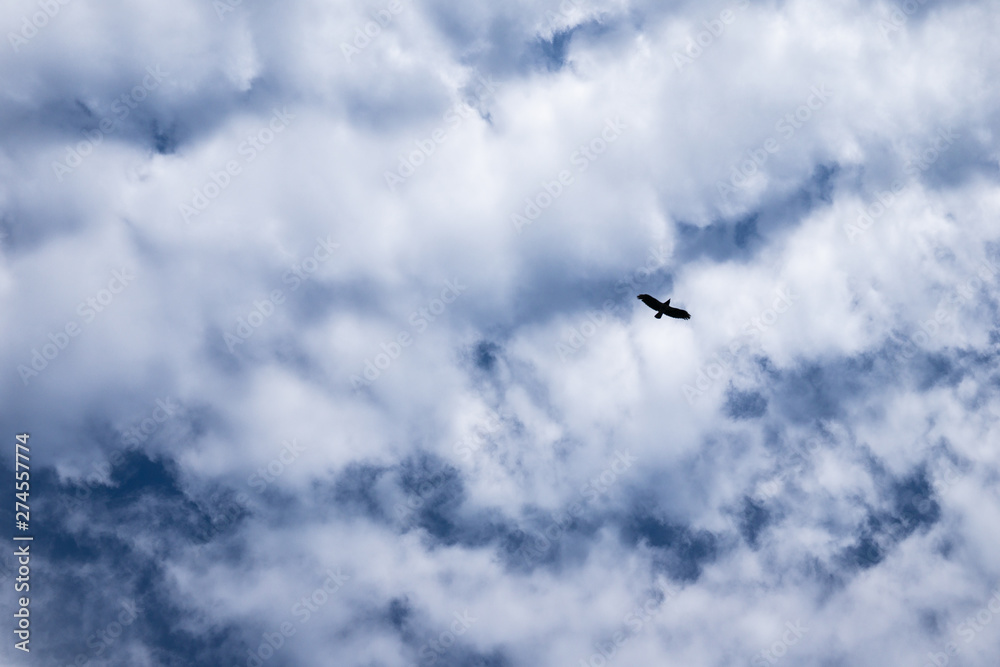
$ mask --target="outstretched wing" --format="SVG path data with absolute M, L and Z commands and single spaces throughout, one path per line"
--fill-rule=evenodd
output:
M 664 304 L 661 303 L 656 299 L 647 294 L 642 294 L 637 297 L 639 299 L 646 305 L 652 309 L 658 311 L 662 310 Z
M 687 320 L 691 317 L 689 313 L 685 310 L 672 307 L 668 307 L 665 312 L 668 316 L 674 318 Z

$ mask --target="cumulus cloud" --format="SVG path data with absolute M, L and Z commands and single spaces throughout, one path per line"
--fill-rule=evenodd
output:
M 997 353 L 1000 268 L 998 153 L 997 15 L 988 1 L 647 3 L 642 0 L 487 3 L 182 1 L 166 9 L 145 3 L 16 0 L 0 13 L 6 45 L 0 52 L 0 279 L 3 433 L 31 435 L 31 655 L 4 645 L 10 664 L 233 665 L 816 664 L 990 664 L 1000 649 Z M 654 319 L 638 295 L 646 292 L 691 312 L 691 321 Z M 0 556 L 6 614 L 15 612 L 16 557 Z M 0 465 L 10 499 L 16 463 L 12 452 Z

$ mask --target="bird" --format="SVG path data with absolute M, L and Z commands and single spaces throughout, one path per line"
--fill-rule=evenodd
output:
M 663 303 L 651 296 L 647 294 L 642 294 L 637 296 L 643 303 L 652 309 L 657 311 L 655 318 L 659 319 L 665 314 L 672 318 L 688 320 L 691 316 L 686 310 L 675 308 L 670 306 L 670 299 Z

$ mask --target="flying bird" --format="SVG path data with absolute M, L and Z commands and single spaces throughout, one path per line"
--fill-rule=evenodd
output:
M 657 311 L 655 318 L 659 319 L 665 314 L 670 317 L 678 319 L 682 319 L 686 320 L 690 319 L 690 315 L 686 310 L 675 308 L 670 306 L 670 298 L 664 304 L 648 294 L 642 294 L 637 296 L 643 303 L 652 309 Z

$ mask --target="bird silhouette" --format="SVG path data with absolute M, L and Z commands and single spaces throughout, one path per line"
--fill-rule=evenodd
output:
M 672 318 L 688 320 L 691 316 L 686 310 L 675 308 L 670 306 L 670 299 L 663 303 L 651 296 L 647 294 L 642 294 L 637 296 L 643 303 L 652 309 L 657 311 L 655 318 L 659 319 L 665 314 Z

